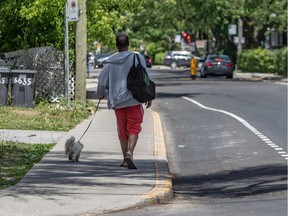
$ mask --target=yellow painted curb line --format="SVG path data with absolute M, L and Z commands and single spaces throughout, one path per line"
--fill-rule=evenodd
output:
M 171 176 L 169 171 L 166 150 L 164 135 L 162 124 L 160 116 L 157 112 L 151 111 L 150 111 L 152 115 L 154 124 L 154 151 L 155 165 L 155 169 L 156 177 L 155 184 L 152 190 L 148 192 L 144 195 L 144 199 L 147 199 L 153 202 L 162 203 L 169 200 L 173 198 L 172 183 Z

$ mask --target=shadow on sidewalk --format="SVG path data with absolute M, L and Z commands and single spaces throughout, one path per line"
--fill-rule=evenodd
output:
M 8 196 L 21 197 L 21 195 L 28 195 L 50 196 L 50 195 L 65 196 L 70 194 L 85 193 L 106 194 L 113 188 L 128 194 L 132 191 L 125 191 L 125 188 L 130 188 L 142 186 L 145 187 L 153 185 L 155 179 L 154 160 L 135 159 L 135 163 L 138 169 L 136 170 L 130 170 L 123 167 L 119 167 L 122 159 L 112 159 L 115 155 L 119 155 L 119 153 L 95 152 L 83 152 L 78 163 L 72 163 L 63 155 L 63 151 L 50 152 L 40 163 L 36 164 L 16 186 L 11 187 L 7 190 L 3 190 L 2 192 L 9 192 Z

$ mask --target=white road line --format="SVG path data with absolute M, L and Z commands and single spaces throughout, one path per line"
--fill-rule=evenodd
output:
M 240 117 L 232 113 L 228 112 L 224 110 L 217 109 L 208 107 L 194 100 L 184 96 L 182 98 L 191 102 L 204 109 L 222 113 L 232 117 L 233 118 L 237 120 L 245 126 L 252 132 L 256 135 L 264 142 L 269 146 L 279 153 L 283 157 L 287 157 L 286 160 L 288 160 L 288 159 L 287 155 L 282 155 L 287 153 L 281 148 L 270 140 L 269 138 L 264 135 L 251 125 L 247 121 Z

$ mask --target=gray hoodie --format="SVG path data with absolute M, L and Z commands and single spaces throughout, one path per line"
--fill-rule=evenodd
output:
M 130 69 L 133 63 L 133 58 L 134 54 L 138 54 L 141 62 L 142 66 L 146 68 L 146 63 L 144 58 L 141 54 L 129 51 L 122 51 L 124 52 L 119 52 L 112 55 L 106 62 L 98 78 L 97 97 L 101 98 L 107 94 L 107 101 L 108 109 L 115 109 L 137 105 L 141 103 L 134 99 L 131 92 L 127 88 L 127 77 Z M 136 65 L 138 64 L 137 57 L 136 60 Z

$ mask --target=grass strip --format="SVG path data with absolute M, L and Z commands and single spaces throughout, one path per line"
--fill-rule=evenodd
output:
M 50 104 L 46 103 L 39 104 L 34 108 L 23 108 L 10 106 L 6 106 L 0 107 L 0 129 L 38 130 L 59 131 L 69 131 L 82 121 L 90 116 L 92 112 L 89 112 L 89 108 L 93 110 L 95 105 L 91 103 L 87 103 L 73 102 L 70 110 L 68 110 L 65 103 L 54 104 Z
M 54 144 L 27 144 L 16 142 L 0 142 L 0 190 L 7 188 L 14 185 L 18 183 L 22 178 L 35 164 L 41 160 L 46 153 L 50 151 Z

